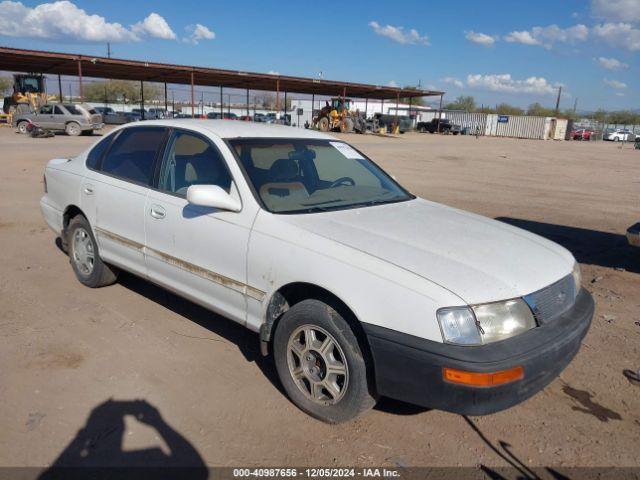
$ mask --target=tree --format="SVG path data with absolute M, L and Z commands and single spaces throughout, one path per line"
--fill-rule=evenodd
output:
M 135 81 L 115 80 L 107 80 L 88 83 L 83 85 L 83 96 L 86 101 L 110 103 L 110 102 L 135 103 L 140 103 L 140 83 Z M 161 87 L 155 84 L 145 83 L 144 84 L 144 94 L 145 102 L 156 100 L 163 98 L 163 91 Z
M 406 104 L 410 103 L 413 105 L 419 106 L 423 106 L 426 104 L 424 98 L 424 97 L 403 97 L 399 99 L 400 103 L 406 103 Z M 402 88 L 405 90 L 419 90 L 415 87 L 411 86 L 406 86 Z
M 501 103 L 496 106 L 496 113 L 504 115 L 524 115 L 525 112 L 522 108 L 516 107 L 506 103 Z
M 13 80 L 11 77 L 5 76 L 0 76 L 0 94 L 4 95 L 5 94 L 12 93 L 13 89 Z
M 475 100 L 473 96 L 466 96 L 462 95 L 457 97 L 455 101 L 445 105 L 444 108 L 448 110 L 459 110 L 467 112 L 472 112 L 476 110 L 476 104 Z
M 530 105 L 527 110 L 527 115 L 536 116 L 551 117 L 555 117 L 555 109 L 543 107 L 540 103 L 537 102 Z

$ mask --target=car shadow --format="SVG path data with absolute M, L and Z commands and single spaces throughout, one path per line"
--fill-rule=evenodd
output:
M 204 480 L 210 475 L 203 459 L 195 447 L 163 418 L 158 409 L 145 400 L 117 400 L 109 399 L 92 409 L 85 424 L 49 467 L 40 474 L 38 480 L 102 478 L 191 478 Z M 165 450 L 160 445 L 134 450 L 127 450 L 123 448 L 127 431 L 125 420 L 126 416 L 154 430 L 155 436 L 159 443 L 164 442 Z
M 522 219 L 506 217 L 496 217 L 497 220 L 531 232 L 553 241 L 570 250 L 578 262 L 612 268 L 621 269 L 640 274 L 640 253 L 637 247 L 632 247 L 628 243 L 625 235 L 569 226 L 546 223 Z
M 146 280 L 129 273 L 121 271 L 118 278 L 118 283 L 124 287 L 156 303 L 189 320 L 208 330 L 228 342 L 236 345 L 244 357 L 249 362 L 254 362 L 269 381 L 273 384 L 276 389 L 286 396 L 280 382 L 271 356 L 264 357 L 260 352 L 258 335 L 245 327 L 158 286 Z

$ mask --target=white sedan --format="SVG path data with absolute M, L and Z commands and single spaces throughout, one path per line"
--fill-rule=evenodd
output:
M 618 142 L 619 141 L 628 141 L 632 139 L 628 138 L 633 134 L 630 130 L 622 129 L 618 129 L 606 134 L 605 139 L 606 140 Z
M 413 196 L 362 153 L 345 142 L 318 132 L 281 126 L 217 120 L 162 120 L 127 125 L 110 133 L 76 158 L 50 160 L 45 171 L 45 194 L 41 200 L 42 213 L 51 229 L 60 236 L 78 280 L 91 288 L 115 283 L 119 269 L 137 274 L 258 332 L 263 354 L 272 353 L 281 382 L 293 402 L 312 416 L 331 423 L 346 421 L 371 408 L 382 395 L 429 407 L 467 414 L 484 414 L 502 410 L 535 394 L 555 378 L 576 354 L 593 316 L 593 299 L 580 285 L 580 271 L 571 253 L 558 245 L 518 228 Z

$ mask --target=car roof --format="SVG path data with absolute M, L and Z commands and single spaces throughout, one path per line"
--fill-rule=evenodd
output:
M 167 127 L 184 128 L 191 128 L 195 130 L 205 130 L 221 138 L 240 138 L 244 137 L 249 138 L 264 137 L 281 138 L 303 138 L 336 140 L 332 136 L 313 130 L 295 127 L 273 124 L 256 123 L 233 120 L 211 119 L 165 119 L 163 120 L 154 120 L 146 121 L 142 124 L 136 124 L 136 126 L 149 125 L 147 126 L 158 125 Z

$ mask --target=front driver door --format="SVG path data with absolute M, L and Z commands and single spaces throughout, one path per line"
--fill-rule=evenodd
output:
M 157 189 L 150 190 L 146 203 L 145 220 L 147 237 L 145 251 L 149 277 L 154 281 L 242 324 L 246 321 L 246 294 L 252 292 L 246 285 L 246 256 L 250 230 L 255 213 L 245 208 L 239 213 L 192 205 L 187 202 L 186 193 L 189 186 L 200 184 L 218 185 L 239 199 L 239 194 L 224 158 L 212 140 L 194 131 L 176 129 L 172 133 L 167 143 L 157 178 Z

